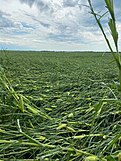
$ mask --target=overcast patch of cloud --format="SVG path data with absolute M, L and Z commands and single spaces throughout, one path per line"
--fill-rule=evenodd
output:
M 34 27 L 33 26 L 26 23 L 27 22 L 16 21 L 13 19 L 11 14 L 1 11 L 0 12 L 0 28 L 1 32 L 0 33 L 0 37 L 5 41 L 7 40 L 4 40 L 7 36 L 10 41 L 11 36 L 17 37 L 19 35 L 23 35 L 30 34 L 34 29 Z
M 34 5 L 37 7 L 40 12 L 50 13 L 48 14 L 53 13 L 54 9 L 53 11 L 53 3 L 51 1 L 47 0 L 18 0 L 22 3 L 24 3 L 30 6 L 31 7 Z
M 0 28 L 13 27 L 14 25 L 13 21 L 11 21 L 9 17 L 10 17 L 10 14 L 8 14 L 2 11 L 0 11 Z
M 25 3 L 29 5 L 31 8 L 32 6 L 36 0 L 20 0 L 21 3 Z
M 78 5 L 79 0 L 63 0 L 63 6 L 66 7 L 74 7 Z

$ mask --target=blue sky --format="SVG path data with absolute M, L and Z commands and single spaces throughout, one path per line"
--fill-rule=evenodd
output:
M 108 50 L 107 46 L 102 35 L 95 22 L 93 16 L 90 15 L 88 8 L 83 5 L 88 5 L 87 0 L 0 0 L 0 49 L 31 50 L 61 50 L 72 51 L 76 50 L 85 51 L 91 50 L 96 51 L 103 51 Z M 115 8 L 117 20 L 117 24 L 119 35 L 119 43 L 121 44 L 121 37 L 120 38 L 121 28 L 121 0 L 115 0 Z M 105 7 L 104 0 L 92 0 L 95 7 L 96 11 L 101 11 L 101 13 L 105 12 Z M 109 29 L 108 29 L 107 25 L 108 15 L 102 20 L 107 34 L 109 33 Z M 120 50 L 121 46 L 120 44 Z

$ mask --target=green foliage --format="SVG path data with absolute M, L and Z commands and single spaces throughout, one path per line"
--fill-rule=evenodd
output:
M 120 156 L 120 128 L 121 110 L 120 112 L 121 103 L 119 99 L 118 91 L 116 85 L 118 75 L 115 64 L 109 62 L 112 62 L 112 58 L 110 53 L 88 53 L 90 52 L 82 53 L 77 52 L 71 53 L 37 52 L 10 52 L 5 55 L 0 53 L 0 58 L 2 58 L 1 67 L 0 102 L 0 160 L 21 160 L 34 159 L 37 161 L 42 160 L 57 161 L 55 160 L 72 161 L 95 159 L 106 161 L 113 157 L 116 161 Z
M 93 14 L 96 21 L 98 25 L 101 30 L 103 35 L 110 50 L 115 60 L 119 70 L 119 79 L 120 85 L 119 90 L 121 93 L 121 67 L 120 54 L 118 48 L 118 32 L 117 32 L 115 16 L 113 0 L 105 0 L 106 7 L 109 13 L 111 18 L 109 18 L 108 26 L 109 26 L 113 40 L 115 45 L 116 51 L 116 53 L 114 53 L 114 52 L 111 46 L 112 46 L 112 45 L 107 37 L 106 32 L 105 34 L 105 29 L 104 29 L 102 24 L 100 20 L 100 18 L 98 18 L 98 16 L 95 12 L 92 5 L 91 0 L 88 0 L 90 9 L 92 14 Z M 119 139 L 120 139 L 121 135 L 121 130 L 119 130 L 114 138 L 109 142 L 107 146 L 105 146 L 102 152 L 102 154 L 103 154 L 114 146 L 115 146 Z M 114 161 L 115 160 L 112 156 L 108 156 L 106 159 L 110 161 Z M 93 125 L 98 111 L 98 107 L 97 110 L 95 114 L 93 119 L 92 124 Z M 98 106 L 100 111 L 101 106 L 99 106 L 100 104 Z M 101 18 L 103 17 L 102 15 Z M 103 103 L 102 101 L 101 104 Z M 104 13 L 103 15 L 105 15 Z
M 112 47 L 112 45 L 106 34 L 105 29 L 104 29 L 102 24 L 101 22 L 101 18 L 103 18 L 104 15 L 105 17 L 105 14 L 103 14 L 103 17 L 102 15 L 100 19 L 100 17 L 98 17 L 98 14 L 96 14 L 92 5 L 91 0 L 88 0 L 90 9 L 91 11 L 91 15 L 92 13 L 100 29 L 101 30 L 103 35 L 110 50 L 115 60 L 119 70 L 119 74 L 120 90 L 118 91 L 121 91 L 121 67 L 120 54 L 118 48 L 118 34 L 116 25 L 115 14 L 113 0 L 105 0 L 106 7 L 109 13 L 111 18 L 109 18 L 109 20 L 108 25 L 111 32 L 111 33 L 114 43 L 116 50 L 116 54 L 114 51 Z

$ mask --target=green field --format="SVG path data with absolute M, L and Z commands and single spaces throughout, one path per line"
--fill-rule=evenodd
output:
M 1 80 L 0 89 L 0 160 L 11 160 L 34 159 L 40 161 L 91 161 L 89 157 L 93 157 L 93 161 L 99 160 L 112 161 L 119 160 L 118 155 L 121 150 L 121 99 L 120 101 L 116 83 L 118 80 L 118 73 L 117 68 L 111 54 L 107 53 L 79 52 L 19 52 L 1 51 L 0 54 L 0 82 Z

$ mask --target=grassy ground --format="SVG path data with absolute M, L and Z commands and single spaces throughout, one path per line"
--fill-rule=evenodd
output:
M 73 53 L 55 52 L 0 52 L 0 59 L 1 68 L 0 103 L 0 159 L 3 160 L 6 158 L 13 160 L 25 159 L 34 159 L 42 161 L 46 160 L 53 161 L 68 161 L 89 160 L 90 156 L 97 160 L 103 160 L 104 158 L 108 161 L 112 160 L 118 160 L 117 156 L 120 152 L 121 148 L 121 112 L 120 108 L 121 104 L 118 93 L 116 83 L 118 80 L 118 75 L 115 64 L 110 54 L 98 53 L 81 53 L 77 52 Z

